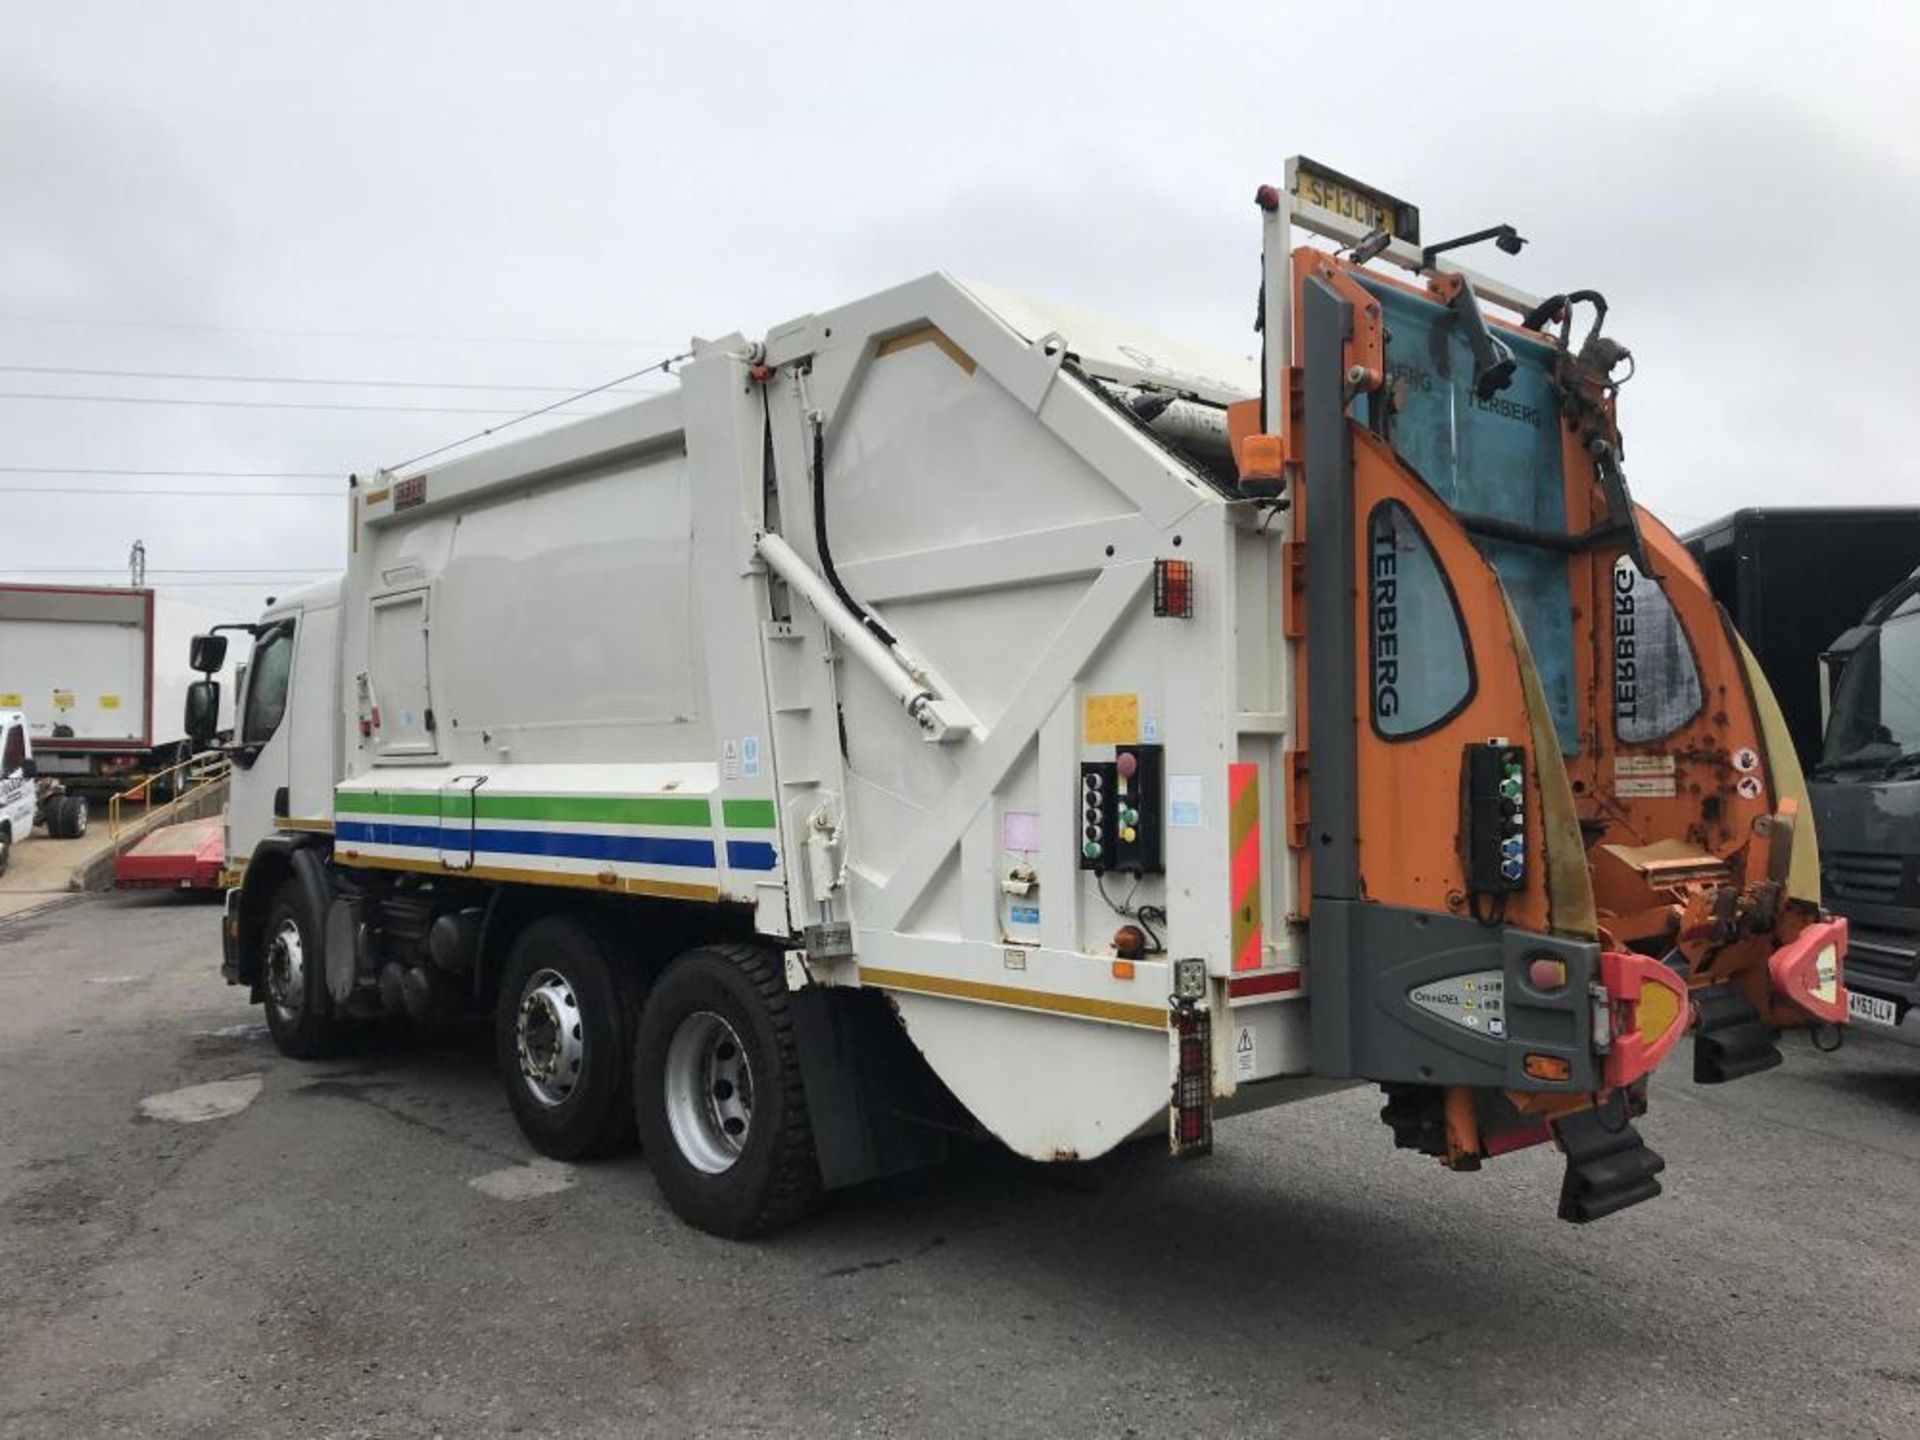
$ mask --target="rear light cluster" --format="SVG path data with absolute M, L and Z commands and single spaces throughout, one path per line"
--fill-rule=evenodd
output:
M 1177 559 L 1156 559 L 1154 563 L 1153 591 L 1155 616 L 1165 618 L 1191 618 L 1193 614 L 1193 567 L 1191 562 Z
M 1173 1019 L 1178 1055 L 1173 1121 L 1173 1153 L 1182 1157 L 1209 1154 L 1212 1148 L 1211 1083 L 1210 1066 L 1211 1038 L 1208 1011 L 1188 1003 L 1176 1009 Z

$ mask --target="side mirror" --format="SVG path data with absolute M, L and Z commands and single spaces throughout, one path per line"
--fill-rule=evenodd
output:
M 228 646 L 228 637 L 221 634 L 205 634 L 192 637 L 190 651 L 190 668 L 202 674 L 209 675 L 220 669 L 224 662 Z
M 37 778 L 37 762 L 30 757 L 22 761 L 20 772 L 23 778 L 32 779 Z
M 217 734 L 220 690 L 219 682 L 209 679 L 200 679 L 190 683 L 187 689 L 184 710 L 184 729 L 196 748 L 205 748 Z M 196 637 L 196 647 L 201 639 L 220 638 L 223 649 L 225 637 Z

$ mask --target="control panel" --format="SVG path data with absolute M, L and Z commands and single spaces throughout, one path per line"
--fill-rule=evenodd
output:
M 1157 744 L 1116 745 L 1113 761 L 1083 761 L 1080 767 L 1080 869 L 1099 872 L 1120 871 L 1142 874 L 1163 872 L 1163 747 Z
M 1504 895 L 1525 888 L 1527 859 L 1527 834 L 1525 798 L 1525 748 L 1493 740 L 1466 749 L 1467 866 L 1470 889 L 1478 895 Z

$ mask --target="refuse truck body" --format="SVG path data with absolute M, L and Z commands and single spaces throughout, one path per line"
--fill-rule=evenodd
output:
M 1261 358 L 1240 361 L 935 274 L 768 332 L 695 343 L 670 393 L 474 454 L 354 477 L 345 577 L 282 600 L 257 621 L 233 747 L 225 975 L 251 987 L 282 1050 L 324 1055 L 347 1024 L 384 1015 L 490 1010 L 509 1104 L 538 1149 L 576 1159 L 638 1132 L 667 1200 L 698 1226 L 743 1235 L 793 1219 L 819 1191 L 926 1161 L 969 1130 L 1038 1161 L 1082 1161 L 1155 1133 L 1181 1156 L 1207 1153 L 1219 1117 L 1370 1081 L 1395 1142 L 1461 1171 L 1540 1142 L 1568 1156 L 1559 1213 L 1582 1222 L 1657 1194 L 1662 1163 L 1637 1133 L 1649 1071 L 1692 1030 L 1696 1077 L 1719 1082 L 1778 1062 L 1781 1029 L 1844 1021 L 1844 926 L 1820 910 L 1802 782 L 1762 676 L 1730 638 L 1683 547 L 1627 496 L 1614 417 L 1616 342 L 1568 335 L 1590 292 L 1531 298 L 1421 248 L 1417 210 L 1301 159 L 1258 197 L 1264 230 Z M 1364 253 L 1294 245 L 1298 229 Z

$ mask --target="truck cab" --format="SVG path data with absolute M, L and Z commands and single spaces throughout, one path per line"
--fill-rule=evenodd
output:
M 242 661 L 234 708 L 234 734 L 230 752 L 234 770 L 227 816 L 226 853 L 240 865 L 273 837 L 330 829 L 333 787 L 339 752 L 339 712 L 334 700 L 338 682 L 340 581 L 334 579 L 302 590 L 270 605 L 251 629 L 251 649 Z
M 1832 909 L 1850 921 L 1849 989 L 1852 1019 L 1920 1042 L 1920 820 L 1920 570 L 1870 606 L 1862 622 L 1838 638 L 1824 657 L 1832 692 L 1823 749 L 1811 776 L 1811 793 L 1819 830 L 1825 891 Z
M 35 825 L 43 823 L 50 838 L 77 839 L 87 832 L 89 814 L 85 797 L 69 793 L 58 779 L 41 776 L 33 745 L 32 729 L 24 710 L 0 710 L 0 876 L 7 870 L 12 847 L 30 838 Z
M 26 717 L 20 710 L 0 711 L 0 876 L 7 870 L 12 845 L 30 836 L 36 809 L 33 761 Z

